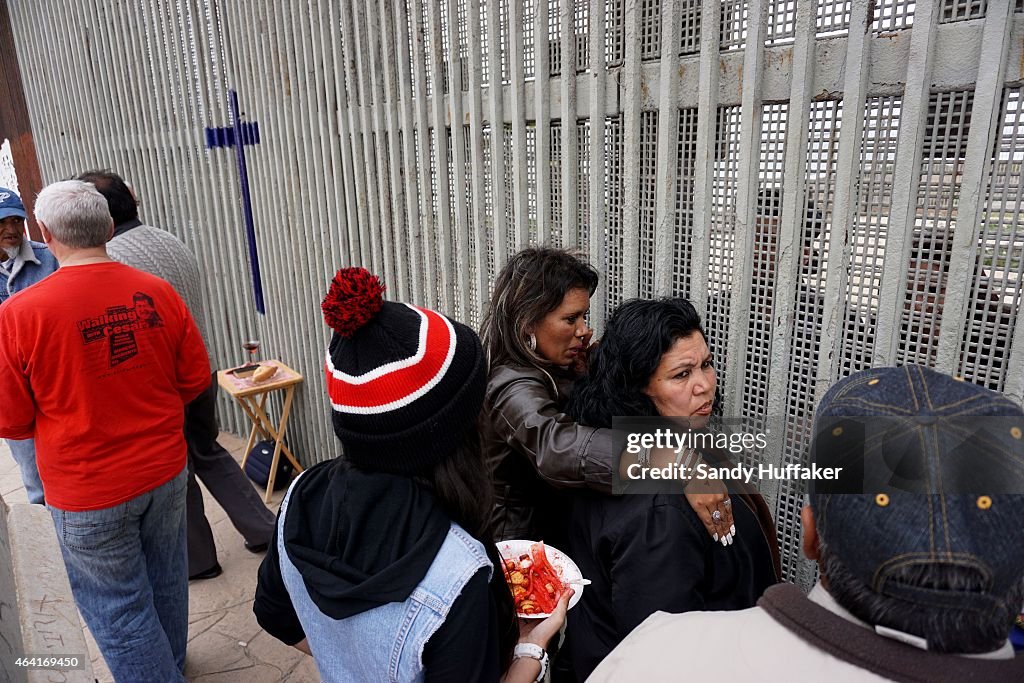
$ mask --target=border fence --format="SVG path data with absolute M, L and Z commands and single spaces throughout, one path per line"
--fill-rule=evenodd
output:
M 582 249 L 603 275 L 590 315 L 599 332 L 610 309 L 631 296 L 686 295 L 703 311 L 728 414 L 763 424 L 780 420 L 767 456 L 779 464 L 800 461 L 817 399 L 836 378 L 873 365 L 916 361 L 1024 399 L 1024 325 L 1018 325 L 1024 257 L 1021 168 L 1024 157 L 1024 10 L 1021 0 L 294 0 L 249 3 L 218 0 L 7 0 L 42 177 L 47 183 L 96 166 L 120 170 L 140 195 L 142 219 L 173 231 L 195 250 L 202 264 L 213 355 L 222 368 L 242 361 L 241 340 L 261 338 L 264 354 L 281 359 L 307 376 L 294 410 L 288 441 L 307 464 L 336 455 L 320 370 L 328 334 L 318 304 L 335 269 L 357 263 L 385 276 L 389 296 L 435 307 L 477 327 L 495 274 L 513 252 L 531 242 Z M 245 148 L 267 314 L 259 317 L 253 306 L 235 149 L 205 146 L 204 130 L 231 125 L 228 91 L 236 90 L 244 119 L 259 125 L 259 143 Z M 799 559 L 799 494 L 785 483 L 772 491 L 787 575 L 806 584 L 814 570 Z M 242 430 L 241 415 L 221 397 L 225 428 Z

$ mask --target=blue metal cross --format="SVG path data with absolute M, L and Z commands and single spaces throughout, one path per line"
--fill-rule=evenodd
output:
M 233 125 L 226 127 L 205 127 L 206 148 L 235 147 L 239 176 L 243 214 L 246 230 L 256 310 L 261 314 L 266 314 L 258 255 L 244 146 L 259 144 L 260 140 L 258 124 L 254 122 L 241 122 L 239 114 L 237 93 L 233 89 L 229 91 L 229 106 Z

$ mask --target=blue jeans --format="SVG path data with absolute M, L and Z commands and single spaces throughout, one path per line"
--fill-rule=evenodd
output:
M 13 456 L 19 467 L 29 503 L 38 504 L 44 504 L 44 497 L 42 485 L 35 458 L 34 439 L 26 440 L 6 440 Z
M 186 474 L 185 469 L 169 482 L 126 502 L 110 508 L 70 513 L 50 507 L 75 600 L 116 681 L 181 682 L 184 664 L 188 622 L 188 588 L 185 510 Z

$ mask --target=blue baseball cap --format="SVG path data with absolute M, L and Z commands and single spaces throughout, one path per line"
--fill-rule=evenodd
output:
M 7 188 L 0 187 L 0 220 L 12 216 L 17 216 L 23 219 L 27 218 L 22 200 L 17 193 Z
M 813 486 L 810 500 L 819 532 L 832 553 L 873 592 L 912 604 L 942 609 L 997 610 L 1024 573 L 1024 425 L 1024 410 L 1002 393 L 917 365 L 867 369 L 842 379 L 830 388 L 817 408 L 810 458 L 815 463 L 860 465 L 861 487 L 846 486 L 845 491 Z M 899 570 L 928 565 L 956 566 L 983 578 L 984 592 L 909 583 Z M 874 476 L 881 470 L 887 475 L 883 480 Z

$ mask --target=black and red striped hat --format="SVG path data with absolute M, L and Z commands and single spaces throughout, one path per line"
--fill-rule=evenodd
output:
M 363 268 L 346 268 L 338 271 L 321 306 L 327 323 L 335 330 L 325 360 L 327 388 L 331 403 L 333 427 L 344 448 L 344 457 L 356 465 L 368 469 L 408 475 L 425 472 L 456 450 L 468 430 L 475 428 L 486 388 L 486 364 L 480 341 L 473 330 L 432 310 L 383 300 L 384 284 Z

